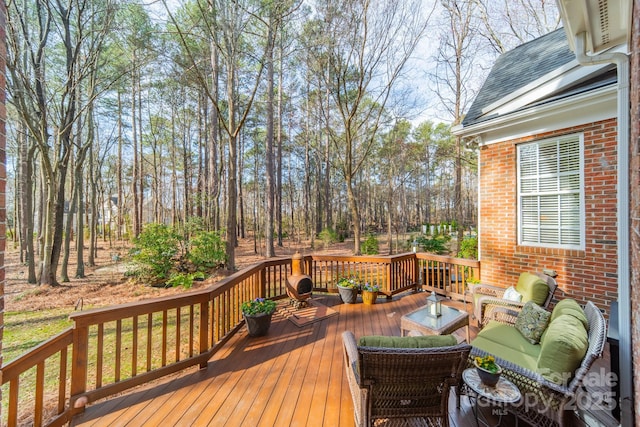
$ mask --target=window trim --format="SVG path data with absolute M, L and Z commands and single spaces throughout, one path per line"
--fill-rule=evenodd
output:
M 584 163 L 584 133 L 575 133 L 573 134 L 566 134 L 519 144 L 516 145 L 516 181 L 517 215 L 516 221 L 517 233 L 517 245 L 522 246 L 574 250 L 585 250 L 585 216 Z M 576 136 L 578 140 L 579 160 L 579 188 L 577 192 L 579 196 L 579 244 L 554 244 L 548 243 L 523 241 L 522 202 L 524 197 L 521 192 L 521 152 L 522 148 L 533 144 L 538 145 L 550 142 L 560 143 L 564 139 L 570 138 Z M 547 191 L 540 191 L 539 189 L 533 194 L 538 195 L 551 194 Z M 552 194 L 562 194 L 559 190 Z M 540 164 L 539 158 L 536 163 Z

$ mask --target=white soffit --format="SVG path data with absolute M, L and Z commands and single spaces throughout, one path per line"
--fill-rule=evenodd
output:
M 586 49 L 593 55 L 615 46 L 629 44 L 632 9 L 632 0 L 557 0 L 568 41 L 571 49 L 575 52 L 574 37 L 582 32 L 586 33 L 587 44 Z

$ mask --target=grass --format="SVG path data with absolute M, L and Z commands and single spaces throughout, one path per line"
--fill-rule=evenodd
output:
M 3 355 L 4 364 L 20 356 L 39 344 L 72 326 L 69 316 L 74 310 L 65 308 L 66 309 L 58 309 L 29 312 L 5 312 L 4 318 Z

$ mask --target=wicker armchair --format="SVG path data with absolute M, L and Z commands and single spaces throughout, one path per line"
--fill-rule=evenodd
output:
M 386 420 L 385 425 L 405 424 L 408 418 L 418 425 L 428 425 L 449 426 L 448 406 L 450 387 L 461 385 L 461 374 L 467 363 L 471 347 L 467 344 L 459 344 L 454 346 L 430 348 L 394 348 L 362 347 L 358 346 L 353 333 L 347 330 L 342 336 L 343 340 L 345 368 L 353 400 L 356 426 L 372 426 L 376 420 Z
M 491 316 L 491 312 L 495 307 L 500 306 L 508 307 L 513 311 L 519 312 L 528 300 L 524 299 L 519 302 L 508 300 L 503 298 L 506 289 L 501 287 L 483 284 L 477 284 L 472 287 L 473 315 L 477 322 L 480 328 L 487 323 Z M 557 288 L 557 284 L 554 278 L 543 273 L 534 273 L 546 283 L 549 289 L 546 298 L 541 306 L 547 309 Z
M 583 308 L 588 321 L 588 349 L 581 363 L 567 383 L 560 385 L 548 380 L 538 373 L 502 359 L 500 355 L 494 354 L 496 361 L 503 369 L 502 375 L 514 383 L 522 393 L 523 399 L 518 404 L 510 405 L 508 409 L 520 419 L 524 420 L 531 425 L 539 427 L 564 426 L 569 423 L 568 416 L 581 400 L 578 393 L 584 390 L 583 382 L 594 361 L 602 356 L 606 337 L 606 323 L 602 312 L 590 301 Z M 518 313 L 504 307 L 498 307 L 492 314 L 492 320 L 508 324 L 515 321 Z M 474 346 L 469 359 L 469 367 L 473 366 L 473 357 L 487 355 L 488 353 Z M 598 402 L 599 397 L 594 397 L 594 402 Z

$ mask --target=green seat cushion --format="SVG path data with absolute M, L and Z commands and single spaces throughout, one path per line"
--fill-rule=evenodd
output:
M 358 345 L 362 347 L 402 348 L 428 348 L 449 346 L 453 346 L 457 344 L 456 338 L 452 335 L 428 335 L 426 336 L 409 336 L 405 337 L 389 336 L 364 336 L 359 339 Z
M 536 369 L 541 346 L 529 343 L 516 329 L 511 326 L 494 321 L 490 321 L 478 334 L 476 338 L 471 342 L 472 346 L 478 348 L 496 356 L 530 370 L 535 371 Z
M 532 301 L 541 306 L 544 304 L 549 292 L 549 288 L 546 282 L 536 275 L 526 272 L 522 272 L 516 285 L 516 289 L 522 296 L 522 302 Z
M 532 301 L 528 301 L 523 307 L 518 315 L 514 326 L 522 335 L 526 339 L 533 344 L 537 344 L 547 327 L 551 313 L 547 311 Z
M 564 314 L 568 314 L 578 319 L 584 325 L 585 329 L 588 329 L 588 321 L 585 313 L 579 303 L 572 299 L 565 299 L 558 302 L 555 306 L 552 312 L 550 322 L 552 322 L 557 318 Z
M 588 333 L 581 321 L 569 314 L 564 314 L 555 318 L 548 327 L 542 343 L 537 365 L 537 371 L 543 376 L 549 380 L 562 385 L 566 385 L 573 376 L 574 372 L 580 365 L 588 349 Z

